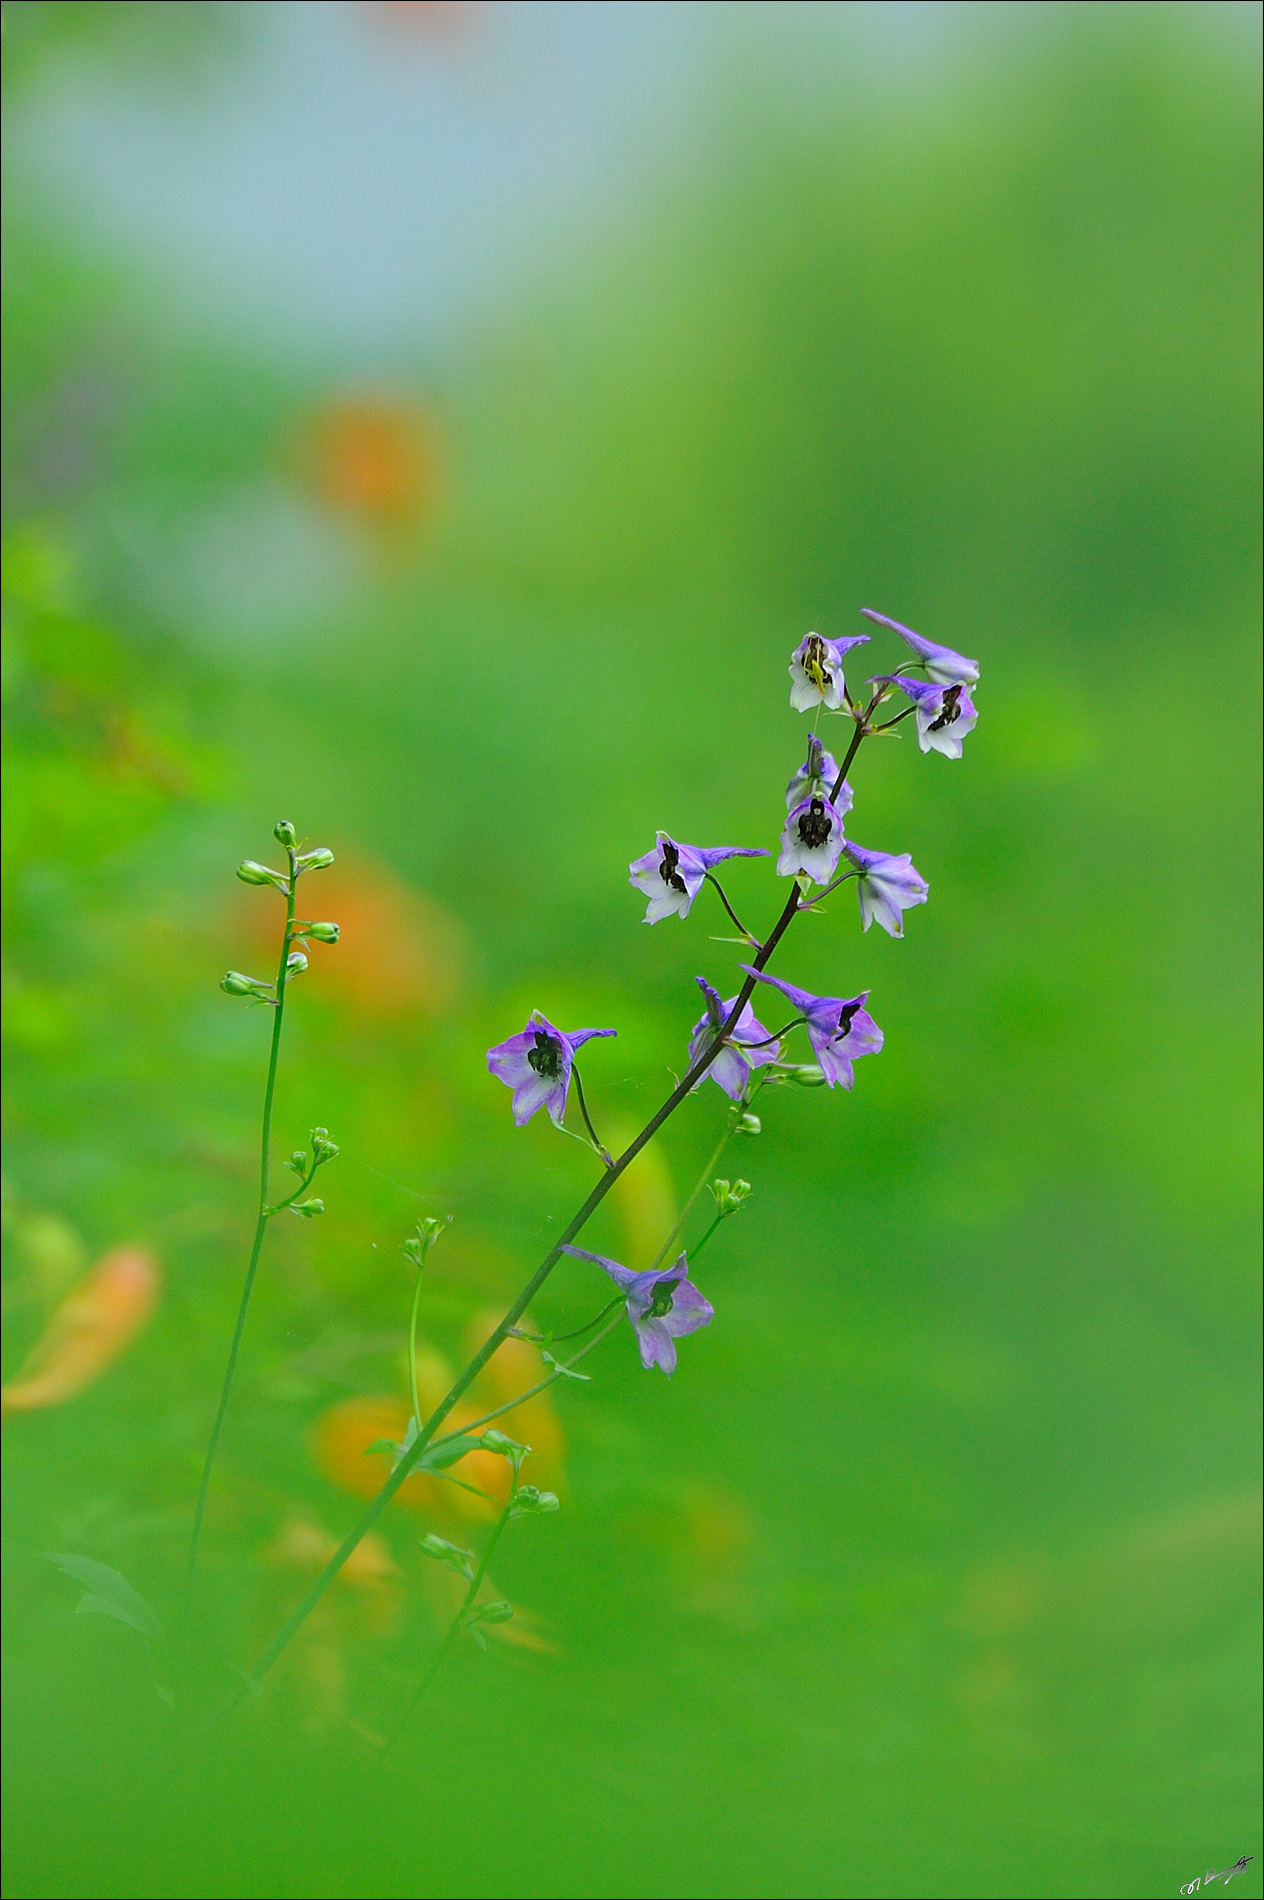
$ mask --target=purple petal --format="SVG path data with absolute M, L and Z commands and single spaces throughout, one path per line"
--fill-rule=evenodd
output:
M 672 1337 L 684 1337 L 708 1325 L 715 1315 L 711 1304 L 691 1282 L 684 1280 L 674 1295 L 672 1309 L 660 1322 Z
M 896 632 L 926 664 L 930 678 L 945 684 L 957 683 L 975 684 L 979 677 L 979 662 L 968 659 L 952 649 L 929 640 L 890 618 L 867 608 L 861 608 L 861 613 L 867 618 Z
M 674 1341 L 662 1319 L 632 1320 L 638 1340 L 642 1365 L 647 1370 L 656 1365 L 669 1376 L 676 1370 L 677 1356 Z
M 630 1291 L 639 1279 L 645 1277 L 604 1256 L 565 1243 L 559 1250 L 572 1257 L 590 1262 L 601 1267 L 622 1291 Z
M 611 1038 L 617 1036 L 617 1030 L 612 1028 L 586 1028 L 567 1032 L 561 1032 L 563 1039 L 570 1047 L 574 1051 L 590 1040 L 596 1038 Z
M 747 858 L 771 855 L 766 849 L 739 847 L 719 847 L 717 848 L 690 848 L 702 865 L 708 869 L 719 863 L 728 859 L 743 857 Z

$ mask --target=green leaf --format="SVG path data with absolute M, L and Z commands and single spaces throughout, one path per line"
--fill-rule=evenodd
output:
M 421 1455 L 413 1469 L 419 1471 L 443 1471 L 480 1446 L 480 1438 L 463 1434 L 457 1437 L 440 1441 L 429 1446 Z
M 120 1573 L 92 1559 L 72 1554 L 44 1553 L 47 1560 L 87 1588 L 76 1608 L 76 1614 L 98 1614 L 111 1617 L 138 1631 L 147 1642 L 161 1644 L 166 1640 L 161 1626 L 143 1598 Z

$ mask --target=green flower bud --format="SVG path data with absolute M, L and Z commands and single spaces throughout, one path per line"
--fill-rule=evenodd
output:
M 283 820 L 278 822 L 274 829 L 274 836 L 276 840 L 288 849 L 293 849 L 297 843 L 297 835 L 294 825 L 289 821 Z
M 307 1170 L 307 1157 L 305 1151 L 294 1151 L 284 1165 L 290 1171 L 300 1178 L 305 1177 Z
M 726 1179 L 718 1177 L 710 1184 L 710 1190 L 718 1205 L 723 1206 L 730 1195 L 731 1183 Z
M 556 1495 L 551 1492 L 543 1491 L 532 1485 L 524 1485 L 517 1491 L 510 1513 L 511 1518 L 527 1515 L 552 1513 L 560 1510 L 560 1504 Z
M 301 951 L 296 950 L 290 952 L 286 960 L 286 966 L 287 980 L 306 971 L 309 967 L 306 955 Z
M 288 890 L 288 880 L 284 875 L 254 861 L 246 860 L 239 865 L 236 874 L 239 879 L 247 884 L 259 886 L 270 884 L 283 891 Z
M 296 861 L 297 869 L 302 870 L 327 868 L 334 863 L 334 854 L 327 848 L 322 847 L 306 853 L 298 857 Z
M 255 979 L 235 971 L 229 971 L 221 981 L 219 987 L 230 995 L 256 998 L 262 1000 L 272 1000 L 272 986 L 263 980 Z
M 780 1065 L 778 1072 L 785 1080 L 801 1087 L 810 1088 L 825 1086 L 825 1077 L 820 1065 L 810 1063 L 798 1065 Z
M 506 1601 L 495 1601 L 490 1603 L 473 1605 L 463 1616 L 462 1621 L 466 1626 L 481 1622 L 496 1624 L 510 1621 L 514 1613 L 512 1605 Z
M 419 1547 L 423 1553 L 455 1570 L 469 1581 L 474 1577 L 474 1553 L 456 1545 L 432 1532 L 420 1540 Z
M 333 922 L 311 922 L 302 926 L 302 934 L 317 941 L 328 944 L 336 944 L 340 939 L 340 926 Z
M 293 1203 L 291 1212 L 303 1218 L 309 1219 L 325 1213 L 324 1200 L 314 1197 L 305 1201 Z
M 762 1123 L 759 1116 L 752 1112 L 748 1111 L 741 1115 L 734 1133 L 756 1136 L 762 1132 Z
M 311 1130 L 313 1154 L 318 1165 L 337 1156 L 340 1152 L 338 1144 L 331 1140 L 326 1129 L 321 1126 Z
M 478 1442 L 482 1449 L 504 1456 L 515 1462 L 519 1462 L 529 1454 L 530 1447 L 512 1440 L 501 1432 L 493 1428 L 484 1432 Z

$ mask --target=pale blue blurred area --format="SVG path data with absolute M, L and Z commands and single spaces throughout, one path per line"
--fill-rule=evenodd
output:
M 11 118 L 10 149 L 59 192 L 87 232 L 149 258 L 177 316 L 192 326 L 283 340 L 287 352 L 359 369 L 434 359 L 462 348 L 502 314 L 507 300 L 577 262 L 619 220 L 635 219 L 665 179 L 707 164 L 718 87 L 737 78 L 758 98 L 787 102 L 808 126 L 841 119 L 896 132 L 941 102 L 968 57 L 1025 65 L 1046 58 L 1063 32 L 1062 8 L 1020 0 L 734 3 L 722 0 L 495 0 L 431 29 L 348 0 L 234 0 L 224 9 L 236 53 L 176 89 L 154 84 L 152 73 L 65 56 Z M 1207 32 L 1252 46 L 1260 9 L 1238 4 L 1202 8 Z

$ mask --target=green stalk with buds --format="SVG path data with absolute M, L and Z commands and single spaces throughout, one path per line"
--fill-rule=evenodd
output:
M 337 944 L 340 929 L 336 923 L 295 918 L 298 881 L 305 872 L 333 865 L 333 852 L 324 847 L 302 851 L 293 824 L 281 820 L 273 835 L 285 850 L 289 869 L 280 872 L 248 859 L 241 864 L 236 875 L 246 884 L 276 888 L 285 899 L 285 914 L 277 973 L 273 983 L 230 970 L 219 985 L 228 994 L 274 1010 L 262 1114 L 258 1201 L 254 1235 L 214 1423 L 199 1484 L 186 1571 L 184 1617 L 186 1638 L 192 1613 L 193 1590 L 207 1497 L 230 1400 L 265 1233 L 272 1217 L 286 1210 L 308 1220 L 324 1212 L 323 1200 L 307 1195 L 319 1169 L 338 1155 L 338 1147 L 323 1127 L 311 1130 L 311 1152 L 296 1150 L 284 1165 L 300 1182 L 292 1193 L 270 1204 L 270 1158 L 273 1112 L 288 985 L 309 966 L 302 941 Z

